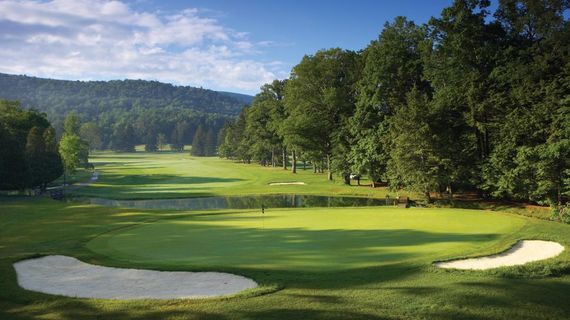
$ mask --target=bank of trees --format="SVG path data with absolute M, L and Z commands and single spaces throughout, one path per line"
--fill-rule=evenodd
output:
M 161 145 L 171 144 L 174 150 L 182 150 L 184 146 L 192 144 L 198 127 L 202 126 L 206 134 L 212 129 L 215 141 L 226 119 L 237 115 L 243 106 L 251 101 L 250 96 L 168 84 L 152 81 L 135 80 L 113 81 L 66 81 L 14 75 L 0 74 L 0 99 L 19 100 L 26 109 L 32 107 L 46 114 L 59 136 L 64 132 L 64 121 L 67 114 L 75 112 L 83 123 L 78 135 L 84 140 L 88 142 L 92 150 L 110 149 L 125 152 L 134 151 L 135 144 L 143 144 L 146 151 L 157 151 Z
M 34 110 L 26 110 L 22 109 L 19 102 L 14 101 L 0 100 L 0 190 L 20 190 L 33 187 L 40 187 L 44 189 L 48 183 L 58 178 L 63 172 L 63 165 L 58 150 L 55 130 L 50 124 L 45 115 Z
M 19 101 L 0 100 L 0 190 L 21 190 L 35 188 L 39 188 L 44 192 L 48 183 L 67 173 L 71 173 L 79 167 L 84 167 L 88 164 L 89 142 L 80 137 L 82 129 L 87 127 L 82 126 L 78 116 L 73 112 L 68 115 L 64 122 L 64 132 L 59 140 L 56 134 L 56 130 L 52 127 L 45 114 L 33 109 L 29 110 L 23 109 Z
M 492 15 L 487 0 L 458 0 L 424 25 L 417 25 L 401 16 L 386 24 L 379 37 L 359 53 L 335 48 L 305 56 L 292 70 L 290 78 L 265 85 L 248 108 L 244 108 L 239 116 L 225 125 L 220 138 L 220 156 L 287 168 L 289 161 L 295 173 L 297 160 L 311 162 L 315 171 L 328 171 L 329 180 L 334 173 L 349 183 L 349 173 L 367 174 L 374 182 L 386 182 L 393 188 L 406 188 L 426 195 L 459 191 L 475 191 L 483 195 L 561 205 L 570 195 L 570 26 L 563 13 L 570 8 L 567 0 L 502 0 Z

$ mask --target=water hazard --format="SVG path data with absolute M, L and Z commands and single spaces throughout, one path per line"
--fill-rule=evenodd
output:
M 379 199 L 356 197 L 338 197 L 307 195 L 259 195 L 257 196 L 239 196 L 167 199 L 133 200 L 118 200 L 95 198 L 89 199 L 91 204 L 129 208 L 146 209 L 190 210 L 225 209 L 244 209 L 261 208 L 262 205 L 267 208 L 317 207 L 340 207 L 363 206 L 373 206 L 394 205 L 397 200 L 393 198 Z

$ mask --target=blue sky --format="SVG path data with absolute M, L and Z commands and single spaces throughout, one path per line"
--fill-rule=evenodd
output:
M 450 4 L 451 0 L 338 1 L 202 0 L 174 1 L 144 0 L 122 1 L 92 0 L 0 0 L 0 72 L 71 80 L 101 80 L 129 78 L 155 80 L 181 85 L 201 86 L 205 88 L 255 94 L 260 85 L 273 79 L 287 77 L 290 70 L 303 56 L 324 48 L 339 47 L 355 50 L 361 49 L 378 36 L 384 23 L 401 14 L 419 23 L 427 22 L 431 16 L 438 16 L 443 8 Z
M 299 62 L 303 55 L 323 48 L 340 47 L 353 50 L 363 49 L 369 42 L 377 37 L 386 21 L 391 21 L 397 16 L 405 16 L 419 23 L 427 22 L 431 16 L 439 16 L 441 10 L 451 4 L 451 0 L 381 0 L 371 1 L 361 0 L 347 1 L 331 0 L 327 1 L 307 0 L 272 1 L 268 0 L 247 0 L 243 1 L 229 0 L 203 0 L 199 1 L 141 1 L 133 4 L 147 10 L 180 10 L 190 6 L 202 10 L 205 14 L 216 18 L 223 24 L 234 29 L 247 32 L 253 41 L 270 41 L 275 43 L 274 47 L 267 49 L 268 59 L 277 59 L 291 66 Z

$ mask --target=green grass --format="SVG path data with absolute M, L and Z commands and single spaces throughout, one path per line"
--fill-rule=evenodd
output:
M 91 170 L 80 168 L 76 169 L 72 174 L 68 174 L 65 178 L 65 183 L 68 184 L 76 184 L 74 183 L 89 181 L 92 175 L 93 174 Z M 48 184 L 50 185 L 48 186 L 59 186 L 63 185 L 64 181 L 64 177 L 62 176 Z
M 76 190 L 76 195 L 106 198 L 121 199 L 170 198 L 227 195 L 264 194 L 274 193 L 363 196 L 372 197 L 385 197 L 387 193 L 394 197 L 397 193 L 390 193 L 384 188 L 345 186 L 339 181 L 331 182 L 326 180 L 326 174 L 314 174 L 311 169 L 304 170 L 299 167 L 297 175 L 280 168 L 262 167 L 257 164 L 244 164 L 216 158 L 191 157 L 188 153 L 165 152 L 151 153 L 121 153 L 101 152 L 93 154 L 90 160 L 101 174 L 97 184 Z M 307 185 L 268 186 L 272 182 L 290 182 L 301 181 Z
M 169 219 L 105 234 L 88 243 L 87 248 L 114 259 L 140 263 L 172 265 L 184 265 L 197 268 L 229 268 L 264 270 L 329 271 L 354 269 L 388 265 L 400 263 L 428 265 L 434 260 L 477 252 L 492 246 L 507 234 L 515 232 L 525 225 L 525 220 L 508 216 L 460 209 L 407 209 L 387 207 L 383 208 L 325 208 L 269 210 L 263 215 L 258 211 L 253 211 L 192 215 L 177 219 Z
M 258 212 L 242 211 L 189 212 L 145 211 L 102 207 L 44 200 L 7 199 L 0 202 L 0 318 L 9 319 L 292 319 L 300 318 L 321 319 L 435 319 L 508 319 L 565 319 L 570 311 L 566 298 L 570 292 L 570 276 L 551 277 L 570 270 L 570 254 L 567 249 L 561 256 L 544 262 L 487 273 L 438 270 L 431 266 L 431 261 L 450 257 L 501 251 L 519 239 L 549 239 L 561 242 L 568 248 L 570 226 L 506 214 L 473 210 L 370 208 L 348 209 L 294 209 L 271 210 L 263 222 Z M 25 291 L 17 286 L 12 262 L 37 254 L 61 254 L 73 256 L 88 262 L 112 266 L 173 270 L 225 270 L 252 277 L 266 288 L 278 286 L 282 290 L 260 295 L 254 293 L 233 298 L 196 301 L 115 301 L 65 298 Z
M 389 207 L 269 209 L 263 217 L 258 210 L 183 211 L 123 209 L 41 199 L 0 197 L 0 319 L 328 319 L 568 319 L 570 308 L 567 298 L 570 293 L 570 226 L 508 213 L 509 208 L 492 208 L 498 211 L 445 208 L 406 209 Z M 102 174 L 99 182 L 92 187 L 76 189 L 83 194 L 109 198 L 141 198 L 278 193 L 294 193 L 384 196 L 387 190 L 344 186 L 339 182 L 329 183 L 323 175 L 315 175 L 310 170 L 294 175 L 279 169 L 239 164 L 212 158 L 192 158 L 185 154 L 164 152 L 157 154 L 126 154 L 98 153 L 93 160 Z M 112 266 L 164 270 L 211 270 L 231 272 L 249 277 L 261 284 L 261 288 L 234 297 L 202 300 L 140 301 L 118 301 L 68 298 L 26 291 L 18 286 L 12 264 L 20 259 L 49 254 L 69 255 L 90 263 Z M 561 242 L 567 249 L 559 257 L 518 267 L 502 268 L 485 272 L 441 270 L 432 266 L 433 261 L 495 253 L 505 250 L 520 239 L 542 239 Z M 275 181 L 305 181 L 307 186 L 268 187 L 267 183 Z

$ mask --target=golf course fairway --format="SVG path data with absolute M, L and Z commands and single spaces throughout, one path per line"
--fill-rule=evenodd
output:
M 112 199 L 161 199 L 208 196 L 237 197 L 273 194 L 305 194 L 350 197 L 392 198 L 397 195 L 384 188 L 342 185 L 342 181 L 327 181 L 325 175 L 299 169 L 296 176 L 280 168 L 263 167 L 212 158 L 199 158 L 180 153 L 121 153 L 97 152 L 92 159 L 100 178 L 89 186 L 70 190 L 77 199 L 70 201 L 55 201 L 43 198 L 0 197 L 0 319 L 50 319 L 61 320 L 84 319 L 207 319 L 211 320 L 250 319 L 376 319 L 568 319 L 570 308 L 567 299 L 570 288 L 570 225 L 543 220 L 549 216 L 541 213 L 542 220 L 530 217 L 532 211 L 520 207 L 479 204 L 491 210 L 432 207 L 403 208 L 394 206 L 277 208 L 266 206 L 264 215 L 260 209 L 185 210 L 163 209 L 158 210 L 92 205 L 80 197 L 98 197 Z M 254 281 L 260 286 L 231 296 L 198 300 L 127 300 L 81 299 L 29 291 L 19 286 L 14 263 L 45 256 L 66 256 L 94 266 L 139 270 L 231 273 Z M 480 271 L 444 269 L 436 267 L 435 262 L 492 255 L 507 250 L 520 240 L 542 240 L 560 243 L 566 249 L 556 257 L 519 266 Z M 304 181 L 306 185 L 269 186 L 270 182 Z
M 262 215 L 260 211 L 224 212 L 189 215 L 183 218 L 167 219 L 107 233 L 95 238 L 86 247 L 98 254 L 106 255 L 115 260 L 176 266 L 181 264 L 196 268 L 203 268 L 211 270 L 233 268 L 268 270 L 330 271 L 363 268 L 404 262 L 430 265 L 433 260 L 473 253 L 492 246 L 507 235 L 517 231 L 527 223 L 524 219 L 516 217 L 472 210 L 450 209 L 408 209 L 389 207 L 369 208 L 317 208 L 268 210 Z

